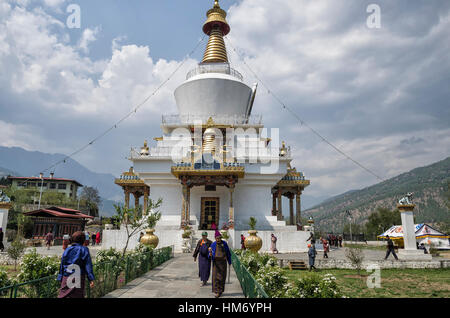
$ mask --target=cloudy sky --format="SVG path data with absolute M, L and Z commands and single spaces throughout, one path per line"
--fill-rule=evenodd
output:
M 307 123 L 345 152 L 385 179 L 417 167 L 426 165 L 450 156 L 450 1 L 436 1 L 363 1 L 221 0 L 221 6 L 227 11 L 231 32 L 226 43 L 232 43 L 239 55 L 227 45 L 232 66 L 240 71 L 249 85 L 257 80 L 244 64 L 242 58 L 275 93 Z M 213 0 L 128 1 L 112 0 L 16 0 L 0 0 L 0 137 L 0 145 L 44 152 L 69 154 L 105 130 L 143 100 L 185 60 L 181 68 L 170 81 L 133 116 L 74 159 L 94 171 L 118 174 L 129 167 L 130 162 L 125 159 L 131 146 L 141 146 L 144 140 L 160 136 L 161 114 L 176 113 L 173 91 L 201 58 L 206 40 L 188 60 L 187 55 L 201 38 L 205 12 L 212 6 Z M 325 197 L 375 184 L 378 180 L 346 159 L 300 124 L 274 100 L 261 84 L 252 113 L 262 114 L 266 127 L 279 127 L 281 136 L 293 149 L 295 156 L 293 165 L 311 179 L 311 185 L 304 193 L 311 197 Z M 81 8 L 81 28 L 69 28 L 67 7 L 74 2 Z M 367 6 L 372 3 L 380 7 L 381 28 L 369 28 Z

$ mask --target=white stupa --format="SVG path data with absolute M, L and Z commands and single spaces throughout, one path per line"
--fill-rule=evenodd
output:
M 175 245 L 175 251 L 181 251 L 183 229 L 188 225 L 194 229 L 194 239 L 199 238 L 202 231 L 209 230 L 209 238 L 213 239 L 212 227 L 216 226 L 219 230 L 226 227 L 230 236 L 229 243 L 233 248 L 240 248 L 240 234 L 247 235 L 249 217 L 254 216 L 257 220 L 256 229 L 263 240 L 262 252 L 270 250 L 270 236 L 273 232 L 278 238 L 277 247 L 280 252 L 298 252 L 307 250 L 307 239 L 311 233 L 302 230 L 300 196 L 305 187 L 309 185 L 303 174 L 290 166 L 292 158 L 289 147 L 283 142 L 280 146 L 277 137 L 259 131 L 263 127 L 261 115 L 252 115 L 257 85 L 248 86 L 239 72 L 230 67 L 223 37 L 231 31 L 226 19 L 226 13 L 215 0 L 214 7 L 207 12 L 207 19 L 202 29 L 209 37 L 202 62 L 187 74 L 186 79 L 174 92 L 178 114 L 162 116 L 162 137 L 153 138 L 156 142 L 153 148 L 146 145 L 139 150 L 132 150 L 130 159 L 133 163 L 133 172 L 149 189 L 149 195 L 152 201 L 162 197 L 161 218 L 154 233 L 160 238 L 159 246 Z M 120 234 L 105 230 L 104 247 L 121 247 Z M 289 222 L 284 221 L 282 211 L 282 196 L 289 197 Z M 245 148 L 241 142 L 246 134 L 249 138 Z M 130 242 L 132 247 L 137 239 Z

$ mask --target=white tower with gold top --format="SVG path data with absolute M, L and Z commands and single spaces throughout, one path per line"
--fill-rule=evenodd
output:
M 270 249 L 270 236 L 273 232 L 278 238 L 277 247 L 280 252 L 293 252 L 306 251 L 309 232 L 301 231 L 301 193 L 309 183 L 302 173 L 289 165 L 292 159 L 289 148 L 283 143 L 278 145 L 278 135 L 271 134 L 271 138 L 263 131 L 262 116 L 252 114 L 257 85 L 250 86 L 245 83 L 241 74 L 230 66 L 223 37 L 231 31 L 226 19 L 226 13 L 216 0 L 214 6 L 207 13 L 207 19 L 203 26 L 203 32 L 210 37 L 201 63 L 187 74 L 186 79 L 174 92 L 178 114 L 162 116 L 162 136 L 153 138 L 156 143 L 153 148 L 145 146 L 138 150 L 132 150 L 130 159 L 133 163 L 134 172 L 150 189 L 150 199 L 163 198 L 163 203 L 160 209 L 162 216 L 156 227 L 155 233 L 160 239 L 160 246 L 175 245 L 176 252 L 181 250 L 183 229 L 188 225 L 198 234 L 205 230 L 211 231 L 209 237 L 213 237 L 212 228 L 227 228 L 230 236 L 229 242 L 233 248 L 240 248 L 240 233 L 247 235 L 249 217 L 254 216 L 257 220 L 256 228 L 263 241 L 262 252 Z M 282 206 L 283 196 L 289 199 L 289 221 L 284 220 Z

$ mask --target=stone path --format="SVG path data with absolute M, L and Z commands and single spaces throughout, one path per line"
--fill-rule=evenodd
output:
M 193 258 L 191 254 L 175 254 L 175 257 L 124 286 L 104 296 L 106 298 L 213 298 L 214 294 L 212 293 L 211 278 L 206 286 L 201 287 L 198 275 L 198 263 L 193 263 Z M 243 298 L 244 296 L 238 280 L 234 271 L 233 267 L 231 267 L 230 283 L 228 283 L 228 276 L 224 292 L 221 298 Z

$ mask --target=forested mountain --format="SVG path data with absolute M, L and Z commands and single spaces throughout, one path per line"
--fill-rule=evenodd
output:
M 325 231 L 341 231 L 345 223 L 349 223 L 349 219 L 345 217 L 345 210 L 351 210 L 353 223 L 362 224 L 366 222 L 369 215 L 379 207 L 391 209 L 395 209 L 398 200 L 408 192 L 414 192 L 413 202 L 417 205 L 414 212 L 417 223 L 450 222 L 450 214 L 447 200 L 450 177 L 450 157 L 443 160 L 427 166 L 417 168 L 375 185 L 359 190 L 353 190 L 329 199 L 320 204 L 305 211 L 304 214 L 307 218 L 312 215 L 319 229 Z

